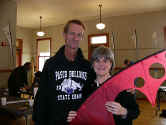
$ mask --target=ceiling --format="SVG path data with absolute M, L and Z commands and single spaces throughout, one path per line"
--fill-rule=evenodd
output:
M 19 26 L 29 28 L 39 28 L 40 22 L 40 16 L 42 16 L 43 17 L 42 22 L 42 27 L 46 27 L 65 23 L 67 20 L 75 18 L 76 19 L 80 19 L 84 21 L 96 19 L 94 20 L 97 20 L 99 16 L 99 9 L 98 4 L 102 4 L 103 5 L 102 10 L 102 18 L 104 18 L 114 16 L 133 14 L 140 13 L 156 11 L 165 10 L 166 8 L 166 1 L 164 0 L 99 0 L 48 0 L 16 0 L 18 9 L 17 10 L 17 26 Z

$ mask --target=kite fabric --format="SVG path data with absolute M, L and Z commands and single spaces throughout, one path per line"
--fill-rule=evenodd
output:
M 138 90 L 144 94 L 148 99 L 152 106 L 155 106 L 155 103 L 157 92 L 160 86 L 166 79 L 166 74 L 165 74 L 160 78 L 153 78 L 150 74 L 150 69 L 152 65 L 156 63 L 161 64 L 165 71 L 166 71 L 166 50 L 163 50 L 144 58 L 141 60 L 114 75 L 108 80 L 98 89 L 85 101 L 77 112 L 77 114 L 76 118 L 72 121 L 70 125 L 115 125 L 112 113 L 106 111 L 105 104 L 108 101 L 114 101 L 118 94 L 123 91 L 132 88 L 134 88 Z M 134 85 L 134 81 L 138 78 L 142 78 L 144 81 L 144 86 L 138 88 Z

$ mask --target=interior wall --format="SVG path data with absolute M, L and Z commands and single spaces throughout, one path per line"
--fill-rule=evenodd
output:
M 109 33 L 109 39 L 111 49 L 112 47 L 112 43 L 111 38 L 113 32 L 114 38 L 115 48 L 114 48 L 116 64 L 116 67 L 122 67 L 124 59 L 128 58 L 129 59 L 133 61 L 135 61 L 164 48 L 165 48 L 164 35 L 164 28 L 166 25 L 166 11 L 162 11 L 158 12 L 146 13 L 143 14 L 129 15 L 113 17 L 103 19 L 103 21 L 106 25 L 105 29 L 101 31 L 97 30 L 95 24 L 96 26 L 97 20 L 87 21 L 85 22 L 86 28 L 85 35 L 83 41 L 81 41 L 81 47 L 83 51 L 86 58 L 88 58 L 88 35 L 93 34 Z M 60 25 L 56 26 L 53 26 L 45 28 L 44 29 L 45 33 L 46 31 L 46 36 L 43 37 L 51 37 L 52 39 L 52 56 L 58 50 L 60 46 L 64 44 L 63 33 L 62 35 L 64 25 Z M 136 44 L 133 37 L 134 31 L 136 31 L 137 41 L 137 47 L 136 49 Z M 34 43 L 38 37 L 34 36 Z M 34 44 L 34 48 L 35 48 L 36 44 Z M 37 31 L 34 31 L 34 35 L 35 33 Z M 36 52 L 33 53 L 36 54 Z
M 1 0 L 0 9 L 0 13 L 1 17 L 0 22 L 0 42 L 7 42 L 8 46 L 0 46 L 0 53 L 6 53 L 4 54 L 0 54 L 0 58 L 4 60 L 0 60 L 0 69 L 8 69 L 12 68 L 15 64 L 15 44 L 16 34 L 15 30 L 16 26 L 16 15 L 17 9 L 16 2 L 13 0 Z M 9 38 L 11 39 L 11 44 L 9 45 L 8 37 Z M 13 54 L 11 54 L 11 51 L 10 47 L 14 48 L 13 49 Z M 8 33 L 11 35 L 6 35 Z
M 121 67 L 123 66 L 123 62 L 125 58 L 129 58 L 131 60 L 135 61 L 161 49 L 165 48 L 164 35 L 164 28 L 166 25 L 166 21 L 165 23 L 166 17 L 166 11 L 160 11 L 162 12 L 157 12 L 141 14 L 124 16 L 115 17 L 104 19 L 103 21 L 106 25 L 106 29 L 102 31 L 97 31 L 94 24 L 98 23 L 94 21 L 88 22 L 86 23 L 88 28 L 87 29 L 87 34 L 95 34 L 96 32 L 100 33 L 104 32 L 108 32 L 110 37 L 110 45 L 112 44 L 111 37 L 113 31 L 115 42 L 114 40 L 115 46 L 115 53 L 116 65 L 117 67 Z M 137 49 L 135 46 L 135 42 L 133 38 L 134 30 L 136 30 L 137 42 Z M 88 53 L 86 48 L 85 50 L 87 54 Z M 87 38 L 86 36 L 86 40 L 87 42 Z
M 63 33 L 63 29 L 64 25 L 58 25 L 56 26 L 49 27 L 45 29 L 44 30 L 45 34 L 46 33 L 44 37 L 38 37 L 36 34 L 36 32 L 39 30 L 34 30 L 33 33 L 33 46 L 34 50 L 33 53 L 35 61 L 36 63 L 37 46 L 36 47 L 37 43 L 37 39 L 47 38 L 51 38 L 51 56 L 55 55 L 55 54 L 59 48 L 63 45 L 64 45 Z
M 36 41 L 38 39 L 47 38 L 51 38 L 52 43 L 51 44 L 51 48 L 52 46 L 51 51 L 51 55 L 53 56 L 59 48 L 60 47 L 64 44 L 63 33 L 63 29 L 64 25 L 58 25 L 56 26 L 52 26 L 44 29 L 45 34 L 46 33 L 44 37 L 38 37 L 36 34 L 37 30 L 34 30 L 33 33 L 33 39 L 34 37 L 33 41 L 34 39 L 33 45 L 35 50 L 34 53 L 36 56 L 36 44 L 37 46 Z
M 0 79 L 0 88 L 5 87 L 3 88 L 7 87 L 7 80 L 10 73 L 10 69 L 12 69 L 15 65 L 15 47 L 16 31 L 15 33 L 16 27 L 16 18 L 17 8 L 16 1 L 14 0 L 1 0 L 0 5 L 0 13 L 1 17 L 0 22 L 0 42 L 6 42 L 10 43 L 7 40 L 7 36 L 5 34 L 3 29 L 6 27 L 8 31 L 8 34 L 10 31 L 11 36 L 12 44 L 9 44 L 12 46 L 0 46 Z M 11 53 L 11 49 L 9 48 L 13 48 L 13 50 Z
M 22 39 L 23 41 L 23 46 L 22 61 L 22 65 L 26 62 L 32 61 L 31 60 L 33 56 L 32 53 L 33 55 L 33 49 L 34 51 L 33 46 L 33 40 L 32 35 L 33 37 L 32 31 L 34 30 L 25 28 L 19 27 L 17 25 L 16 30 L 16 38 L 18 39 Z

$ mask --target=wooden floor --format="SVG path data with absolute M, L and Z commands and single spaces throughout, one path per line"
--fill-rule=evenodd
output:
M 138 103 L 140 108 L 140 113 L 139 117 L 135 120 L 134 121 L 133 125 L 166 125 L 166 118 L 159 117 L 160 114 L 162 109 L 166 109 L 166 101 L 162 101 L 161 104 L 161 108 L 160 113 L 159 111 L 157 116 L 156 113 L 156 109 L 158 108 L 152 107 L 152 105 L 146 100 L 137 100 Z M 5 124 L 3 124 L 1 125 L 22 125 L 26 125 L 24 118 L 21 118 L 17 120 L 12 121 L 8 124 L 7 123 L 7 121 L 10 121 L 6 119 L 6 120 L 1 117 L 0 119 L 3 119 L 0 123 L 0 124 L 3 123 L 2 121 L 4 121 Z M 34 125 L 32 121 L 28 118 L 29 120 L 27 121 L 32 122 L 27 124 L 29 125 Z
M 139 117 L 135 120 L 134 119 L 134 124 L 132 125 L 166 125 L 166 118 L 164 118 L 160 117 L 160 114 L 162 109 L 166 109 L 166 101 L 163 101 L 160 103 L 161 107 L 160 111 L 159 111 L 157 115 L 156 113 L 156 109 L 158 108 L 152 107 L 152 105 L 146 100 L 137 100 L 138 103 L 140 108 L 140 113 Z
M 135 120 L 134 121 L 133 125 L 166 125 L 166 118 L 165 118 L 160 117 L 160 114 L 162 109 L 166 109 L 166 101 L 164 101 L 160 102 L 161 107 L 159 108 L 161 108 L 159 112 L 156 114 L 157 107 L 156 109 L 156 107 L 152 107 L 152 105 L 146 100 L 137 100 L 137 102 L 139 105 L 140 109 L 140 113 L 139 117 Z M 34 125 L 32 122 L 30 125 Z

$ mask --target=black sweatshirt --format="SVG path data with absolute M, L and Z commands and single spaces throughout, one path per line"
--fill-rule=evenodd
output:
M 87 81 L 87 80 L 89 76 L 90 68 L 90 63 L 86 60 L 84 58 L 82 54 L 81 49 L 78 49 L 77 55 L 74 62 L 71 62 L 67 60 L 64 54 L 64 50 L 65 46 L 61 47 L 54 57 L 50 58 L 45 64 L 44 68 L 41 75 L 41 82 L 35 100 L 33 116 L 33 120 L 35 121 L 35 125 L 63 125 L 67 124 L 66 120 L 69 111 L 74 110 L 76 111 L 80 106 L 82 104 L 83 98 L 82 94 L 83 92 L 83 87 Z

